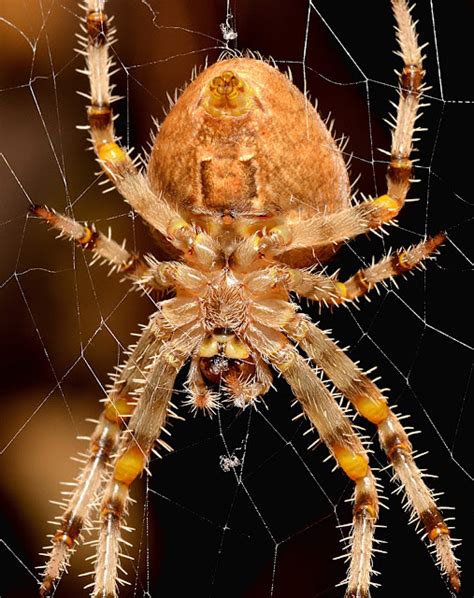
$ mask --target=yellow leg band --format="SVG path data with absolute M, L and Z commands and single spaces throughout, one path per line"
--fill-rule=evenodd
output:
M 120 482 L 128 486 L 134 481 L 144 468 L 146 460 L 142 450 L 137 446 L 132 446 L 117 460 L 114 471 L 114 477 L 115 481 Z
M 118 423 L 123 416 L 132 415 L 135 406 L 131 403 L 127 397 L 120 397 L 113 401 L 109 401 L 106 406 L 104 412 L 104 417 L 109 421 L 116 423 Z
M 105 162 L 115 163 L 119 162 L 123 162 L 127 160 L 127 155 L 124 151 L 117 143 L 113 142 L 109 142 L 103 144 L 98 147 L 98 153 L 99 159 Z
M 399 202 L 390 196 L 385 194 L 373 200 L 373 204 L 378 207 L 384 208 L 384 209 L 392 211 L 399 211 L 400 207 Z
M 362 396 L 355 401 L 355 405 L 358 411 L 364 418 L 377 425 L 383 422 L 388 417 L 390 410 L 387 403 L 382 399 L 378 399 L 367 396 Z
M 92 239 L 94 235 L 94 231 L 89 227 L 88 226 L 84 226 L 84 231 L 82 237 L 79 238 L 78 241 L 79 244 L 85 246 L 89 244 Z
M 340 282 L 336 282 L 335 285 L 338 293 L 342 299 L 347 298 L 347 288 L 345 284 Z
M 356 453 L 350 449 L 340 445 L 336 445 L 334 448 L 334 454 L 337 461 L 348 477 L 353 480 L 364 478 L 368 471 L 368 462 L 366 456 Z

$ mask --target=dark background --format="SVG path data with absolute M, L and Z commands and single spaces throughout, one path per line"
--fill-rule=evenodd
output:
M 29 202 L 42 203 L 114 231 L 114 237 L 141 251 L 153 250 L 149 236 L 115 192 L 102 196 L 85 133 L 74 128 L 85 122 L 84 101 L 74 91 L 87 89 L 86 79 L 75 72 L 83 63 L 73 50 L 78 24 L 76 2 L 3 1 L 0 5 L 1 67 L 0 97 L 1 191 L 0 312 L 2 316 L 2 416 L 0 420 L 2 528 L 0 550 L 4 573 L 0 580 L 0 598 L 35 596 L 35 568 L 43 560 L 37 555 L 57 509 L 47 501 L 58 498 L 59 481 L 73 479 L 77 466 L 68 460 L 85 444 L 73 439 L 92 430 L 83 419 L 97 416 L 108 372 L 119 362 L 130 335 L 152 310 L 151 302 L 130 291 L 98 266 L 86 268 L 85 256 L 26 216 Z M 332 473 L 325 449 L 305 450 L 312 440 L 301 420 L 295 421 L 288 388 L 278 382 L 256 411 L 222 410 L 220 418 L 189 417 L 173 426 L 174 453 L 153 464 L 146 507 L 143 488 L 134 488 L 133 539 L 140 569 L 137 577 L 129 564 L 131 587 L 121 595 L 142 596 L 148 587 L 152 596 L 268 597 L 283 598 L 336 597 L 344 594 L 335 584 L 344 578 L 345 564 L 332 558 L 341 554 L 339 525 L 350 521 L 351 486 L 340 472 Z M 446 229 L 449 239 L 436 262 L 399 285 L 355 309 L 313 314 L 366 369 L 377 364 L 382 386 L 391 388 L 391 400 L 421 434 L 413 440 L 420 451 L 430 450 L 420 463 L 441 478 L 432 484 L 446 493 L 439 502 L 456 507 L 456 536 L 465 539 L 459 554 L 464 568 L 462 597 L 472 596 L 474 587 L 466 549 L 472 530 L 472 298 L 471 190 L 474 93 L 471 73 L 474 8 L 472 1 L 418 3 L 415 10 L 422 42 L 429 42 L 426 65 L 430 105 L 419 124 L 429 129 L 418 144 L 418 182 L 409 194 L 421 201 L 407 205 L 389 239 L 359 239 L 343 250 L 330 268 L 341 268 L 344 277 L 391 247 L 408 246 L 424 235 Z M 358 189 L 367 195 L 384 192 L 384 157 L 376 148 L 389 148 L 390 138 L 385 122 L 391 100 L 396 100 L 394 68 L 398 68 L 389 1 L 350 3 L 316 0 L 310 14 L 304 71 L 308 93 L 319 101 L 321 115 L 332 113 L 336 131 L 350 136 L 346 152 L 352 154 L 352 179 L 361 174 Z M 124 142 L 139 149 L 147 143 L 153 115 L 162 120 L 167 94 L 187 81 L 193 65 L 216 60 L 222 46 L 219 25 L 225 18 L 226 2 L 144 1 L 107 3 L 118 27 L 116 92 L 126 97 L 117 103 L 117 128 Z M 376 555 L 375 564 L 382 587 L 373 597 L 446 597 L 450 594 L 401 507 L 386 471 L 381 476 L 390 510 L 382 510 L 378 537 L 386 541 L 387 555 Z M 295 84 L 304 89 L 302 64 L 309 3 L 239 0 L 231 4 L 237 20 L 238 48 L 250 48 L 292 67 Z M 60 586 L 56 596 L 82 596 L 85 549 L 74 557 L 72 571 Z M 219 467 L 219 456 L 228 453 L 244 458 L 243 485 Z M 373 460 L 375 467 L 385 463 L 375 442 Z M 175 402 L 181 401 L 180 379 Z

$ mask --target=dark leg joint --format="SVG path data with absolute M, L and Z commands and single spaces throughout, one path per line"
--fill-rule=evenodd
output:
M 108 26 L 107 22 L 108 18 L 106 14 L 100 11 L 92 11 L 87 16 L 86 22 L 87 26 L 87 32 L 90 43 L 94 46 L 97 47 L 103 46 L 107 41 Z
M 372 520 L 376 520 L 377 516 L 376 510 L 372 502 L 364 502 L 359 504 L 354 507 L 354 513 L 356 519 L 367 519 L 369 516 Z
M 428 536 L 431 541 L 433 541 L 439 536 L 443 534 L 449 535 L 449 530 L 441 515 L 439 511 L 435 510 L 426 510 L 420 514 L 420 520 L 423 525 Z
M 109 523 L 113 524 L 118 525 L 124 514 L 124 504 L 122 500 L 112 497 L 111 499 L 104 503 L 102 505 L 100 514 L 104 521 L 103 524 L 108 525 Z M 123 486 L 121 483 L 119 486 Z
M 405 66 L 402 72 L 400 81 L 401 85 L 401 92 L 404 98 L 410 95 L 417 96 L 419 95 L 421 86 L 423 80 L 424 72 L 419 66 L 414 64 L 406 65 Z
M 94 460 L 98 460 L 106 464 L 110 459 L 111 454 L 115 447 L 115 440 L 109 436 L 104 439 L 97 439 L 99 440 L 92 439 L 90 447 L 91 453 L 93 456 Z
M 346 593 L 345 598 L 369 598 L 369 593 L 364 590 L 355 589 L 357 590 L 351 590 L 349 589 Z
M 100 129 L 100 130 L 108 128 L 112 123 L 112 112 L 111 108 L 107 105 L 93 105 L 88 108 L 88 120 L 89 124 L 92 129 Z
M 29 211 L 31 214 L 49 222 L 54 219 L 56 215 L 54 211 L 43 205 L 34 204 L 29 207 Z
M 366 279 L 362 271 L 359 271 L 354 277 L 354 282 L 358 289 L 363 290 L 361 291 L 366 292 L 370 290 L 371 286 L 371 285 Z
M 53 580 L 46 578 L 48 579 L 44 579 L 39 589 L 39 593 L 41 598 L 47 598 L 52 595 L 52 593 L 54 589 L 53 584 Z
M 66 514 L 63 520 L 63 524 L 62 529 L 57 530 L 54 536 L 53 541 L 55 543 L 62 543 L 66 544 L 69 548 L 73 547 L 76 540 L 81 532 L 83 525 L 83 518 L 75 516 L 71 517 Z
M 392 157 L 391 161 L 388 167 L 387 173 L 389 180 L 395 183 L 402 183 L 407 181 L 411 179 L 412 173 L 412 163 L 409 159 L 401 157 Z
M 408 454 L 411 454 L 412 449 L 409 443 L 401 441 L 398 437 L 394 437 L 387 440 L 386 454 L 388 459 L 393 462 L 399 458 Z

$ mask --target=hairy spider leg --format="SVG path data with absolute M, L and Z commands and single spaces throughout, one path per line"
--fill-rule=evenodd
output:
M 357 299 L 372 290 L 380 283 L 391 279 L 396 276 L 407 274 L 417 268 L 424 267 L 424 262 L 426 259 L 433 258 L 438 247 L 445 241 L 446 237 L 442 234 L 437 235 L 409 248 L 398 250 L 392 254 L 387 255 L 377 262 L 366 268 L 360 270 L 354 275 L 344 282 L 336 282 L 337 291 L 339 296 L 337 302 L 340 304 L 346 301 L 351 301 Z
M 167 337 L 171 335 L 171 331 L 158 323 L 161 316 L 155 314 L 143 332 L 137 345 L 132 348 L 127 360 L 113 377 L 115 379 L 106 399 L 106 405 L 91 436 L 86 461 L 68 501 L 64 513 L 55 524 L 59 527 L 52 538 L 52 546 L 47 554 L 48 561 L 45 567 L 40 593 L 43 596 L 49 596 L 53 590 L 53 584 L 68 566 L 70 554 L 77 545 L 83 529 L 90 527 L 90 511 L 96 505 L 97 495 L 106 474 L 108 465 L 113 458 L 119 445 L 121 431 L 126 424 L 126 419 L 131 416 L 137 401 L 136 392 L 140 386 L 137 380 L 143 377 L 146 364 L 157 351 Z
M 347 598 L 367 598 L 369 593 L 374 535 L 379 509 L 376 481 L 370 468 L 368 455 L 360 439 L 334 397 L 316 373 L 282 333 L 255 322 L 249 328 L 245 336 L 250 344 L 264 356 L 282 375 L 288 383 L 306 415 L 344 472 L 354 483 L 353 525 L 350 539 L 350 565 L 347 580 Z
M 300 296 L 329 305 L 340 305 L 346 302 L 355 300 L 372 290 L 380 283 L 391 279 L 396 276 L 403 275 L 418 268 L 423 267 L 426 259 L 432 258 L 437 249 L 445 240 L 445 235 L 439 234 L 407 249 L 401 249 L 391 254 L 386 255 L 382 259 L 368 267 L 360 270 L 354 275 L 343 282 L 338 280 L 335 275 L 328 276 L 281 265 L 275 265 L 268 268 L 250 273 L 246 278 L 246 283 L 250 288 L 270 289 L 280 285 L 284 286 L 288 291 L 296 293 Z
M 129 252 L 125 247 L 125 241 L 121 245 L 112 239 L 110 228 L 107 236 L 96 230 L 95 224 L 83 224 L 46 206 L 35 205 L 30 208 L 31 213 L 43 220 L 53 228 L 59 232 L 59 236 L 75 242 L 81 247 L 91 251 L 94 257 L 91 263 L 99 261 L 110 266 L 112 272 L 117 272 L 133 280 L 137 280 L 143 277 L 146 271 L 146 265 L 137 254 Z
M 254 235 L 243 241 L 233 254 L 233 262 L 238 269 L 245 270 L 261 257 L 278 256 L 292 250 L 311 247 L 315 248 L 343 242 L 380 227 L 394 219 L 403 207 L 411 183 L 412 171 L 411 155 L 416 122 L 422 94 L 424 72 L 422 64 L 423 59 L 418 42 L 414 23 L 406 0 L 392 0 L 392 7 L 397 23 L 397 38 L 400 48 L 399 54 L 405 63 L 399 81 L 399 101 L 393 127 L 390 157 L 387 173 L 387 192 L 382 196 L 362 202 L 352 207 L 329 214 L 319 214 L 305 220 L 299 219 L 274 226 L 260 236 Z
M 300 402 L 306 415 L 335 458 L 338 464 L 354 484 L 352 530 L 347 539 L 349 543 L 347 556 L 350 564 L 347 577 L 342 583 L 347 585 L 346 598 L 368 598 L 371 580 L 374 536 L 379 509 L 376 481 L 370 468 L 367 454 L 358 436 L 350 424 L 348 418 L 344 416 L 336 401 L 315 372 L 297 352 L 291 364 L 281 364 L 283 376 Z M 329 419 L 331 424 L 327 425 Z
M 90 94 L 83 94 L 90 102 L 87 111 L 92 144 L 99 163 L 106 174 L 123 197 L 140 216 L 179 249 L 183 251 L 184 257 L 210 267 L 220 262 L 220 252 L 216 241 L 205 232 L 197 231 L 183 219 L 181 215 L 161 196 L 157 196 L 151 189 L 147 176 L 136 167 L 140 159 L 132 160 L 128 151 L 121 146 L 116 136 L 111 103 L 118 98 L 111 96 L 110 70 L 113 66 L 113 61 L 109 55 L 109 49 L 114 41 L 114 30 L 109 30 L 109 18 L 103 10 L 104 0 L 87 0 L 85 7 L 86 11 L 85 24 L 81 26 L 87 36 L 79 36 L 81 46 L 80 53 L 85 56 L 86 67 L 82 72 L 88 77 L 90 85 Z
M 125 243 L 119 244 L 111 238 L 111 231 L 106 235 L 96 229 L 95 225 L 81 224 L 73 219 L 45 206 L 32 206 L 31 212 L 46 222 L 54 229 L 59 231 L 59 237 L 63 237 L 76 242 L 79 246 L 92 252 L 93 256 L 91 265 L 98 261 L 111 267 L 110 273 L 116 272 L 135 283 L 138 288 L 157 291 L 162 293 L 170 290 L 176 285 L 176 271 L 186 267 L 179 262 L 165 261 L 157 261 L 152 255 L 146 255 L 144 259 L 125 249 Z
M 204 337 L 204 332 L 199 323 L 191 323 L 175 331 L 171 337 L 152 358 L 146 369 L 145 379 L 140 390 L 138 405 L 131 417 L 128 428 L 122 437 L 111 475 L 106 485 L 100 509 L 99 532 L 95 562 L 95 578 L 90 587 L 93 587 L 92 596 L 99 598 L 117 598 L 117 583 L 124 582 L 119 577 L 121 550 L 120 545 L 128 508 L 130 486 L 146 467 L 156 441 L 170 451 L 171 449 L 160 437 L 170 411 L 173 386 L 177 373 Z
M 248 290 L 255 293 L 271 293 L 273 289 L 282 288 L 306 298 L 320 302 L 327 306 L 332 305 L 340 305 L 348 301 L 356 300 L 373 289 L 379 284 L 396 276 L 405 274 L 423 266 L 424 260 L 431 258 L 438 248 L 445 240 L 445 235 L 439 234 L 407 249 L 398 250 L 392 254 L 387 255 L 377 262 L 366 268 L 360 270 L 354 275 L 343 282 L 339 281 L 335 275 L 330 276 L 275 263 L 263 269 L 251 272 L 244 277 L 244 284 Z
M 454 553 L 449 529 L 437 506 L 433 492 L 429 489 L 423 479 L 423 474 L 415 463 L 412 445 L 406 432 L 397 417 L 390 409 L 381 391 L 371 379 L 321 330 L 304 316 L 296 315 L 293 322 L 287 325 L 286 330 L 290 337 L 294 339 L 317 366 L 322 369 L 327 376 L 363 417 L 377 426 L 380 443 L 388 458 L 412 508 L 413 518 L 421 523 L 426 538 L 434 545 L 439 566 L 448 579 L 453 589 L 458 592 L 460 588 L 459 571 Z

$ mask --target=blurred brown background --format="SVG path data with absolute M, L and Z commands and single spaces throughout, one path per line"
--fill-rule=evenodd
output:
M 103 196 L 85 134 L 74 127 L 85 122 L 84 100 L 75 91 L 88 89 L 86 78 L 75 72 L 83 63 L 74 50 L 80 10 L 74 1 L 0 0 L 0 145 L 4 160 L 0 162 L 0 268 L 1 351 L 3 399 L 0 432 L 2 487 L 1 563 L 8 572 L 0 579 L 0 597 L 35 596 L 35 567 L 43 561 L 37 555 L 56 509 L 47 500 L 59 498 L 59 481 L 71 481 L 77 466 L 68 459 L 84 446 L 74 436 L 91 432 L 84 419 L 97 415 L 109 371 L 119 362 L 132 333 L 154 308 L 150 300 L 138 296 L 99 267 L 88 268 L 84 253 L 54 238 L 44 225 L 26 216 L 29 203 L 43 203 L 105 229 L 111 225 L 116 239 L 128 238 L 128 247 L 145 251 L 154 249 L 146 230 L 114 192 Z M 152 467 L 149 515 L 143 508 L 143 490 L 136 489 L 134 553 L 139 553 L 139 575 L 131 571 L 128 595 L 183 596 L 192 588 L 194 596 L 267 597 L 274 579 L 274 597 L 341 596 L 334 584 L 344 576 L 344 564 L 330 560 L 340 552 L 335 524 L 350 521 L 350 488 L 339 473 L 331 474 L 322 448 L 308 454 L 300 423 L 292 421 L 287 388 L 280 386 L 265 399 L 270 408 L 260 414 L 224 412 L 220 421 L 189 417 L 173 430 L 174 453 Z M 423 463 L 442 478 L 435 487 L 446 490 L 445 503 L 457 507 L 457 535 L 467 539 L 468 504 L 472 448 L 468 444 L 472 414 L 470 378 L 473 340 L 468 285 L 472 277 L 472 198 L 470 141 L 473 133 L 474 90 L 471 78 L 473 3 L 467 0 L 450 3 L 421 1 L 416 8 L 422 40 L 429 42 L 427 66 L 431 105 L 420 124 L 429 127 L 419 144 L 419 182 L 412 194 L 422 201 L 408 205 L 390 241 L 360 239 L 344 250 L 334 264 L 348 274 L 389 247 L 412 244 L 425 234 L 447 229 L 449 240 L 437 262 L 399 286 L 401 291 L 377 297 L 358 311 L 314 314 L 368 368 L 375 364 L 401 410 L 412 413 L 412 424 L 423 432 L 416 445 L 431 452 Z M 335 118 L 337 132 L 351 136 L 346 152 L 353 153 L 352 178 L 363 175 L 357 187 L 367 195 L 384 191 L 384 158 L 375 148 L 388 148 L 390 139 L 384 119 L 395 93 L 393 24 L 388 1 L 352 3 L 315 0 L 306 37 L 308 2 L 235 0 L 231 4 L 238 32 L 237 47 L 254 49 L 293 69 L 295 83 L 318 99 L 321 113 Z M 116 125 L 124 143 L 140 149 L 147 144 L 154 116 L 162 120 L 167 94 L 188 80 L 193 67 L 216 59 L 223 47 L 219 24 L 226 20 L 225 0 L 107 2 L 118 29 L 116 92 L 125 97 L 114 106 L 121 116 Z M 390 497 L 390 514 L 383 514 L 389 555 L 376 560 L 376 568 L 382 571 L 380 596 L 450 596 L 412 528 L 407 527 L 397 498 Z M 247 495 L 219 466 L 219 456 L 227 451 L 242 457 L 244 439 Z M 75 557 L 71 575 L 63 580 L 56 596 L 82 596 L 85 551 Z M 470 571 L 465 572 L 464 596 L 472 596 Z M 415 579 L 407 592 L 401 566 Z M 305 71 L 301 65 L 306 44 Z M 382 478 L 388 491 L 388 474 Z

